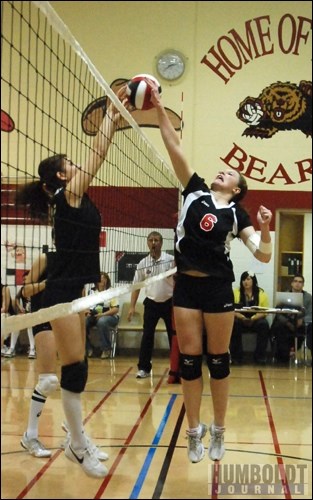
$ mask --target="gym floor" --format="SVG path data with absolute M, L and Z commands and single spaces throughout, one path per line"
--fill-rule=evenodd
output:
M 114 359 L 90 359 L 88 383 L 82 398 L 86 431 L 97 445 L 111 455 L 106 464 L 110 473 L 103 480 L 87 477 L 77 465 L 69 461 L 59 447 L 65 435 L 61 428 L 63 416 L 59 390 L 48 399 L 40 420 L 40 440 L 54 451 L 50 459 L 33 458 L 20 446 L 20 439 L 26 427 L 31 394 L 36 383 L 36 361 L 23 356 L 2 360 L 1 395 L 1 435 L 2 439 L 1 460 L 2 477 L 1 484 L 1 498 L 6 499 L 71 499 L 108 498 L 112 499 L 145 498 L 181 499 L 212 498 L 312 498 L 311 472 L 312 450 L 312 368 L 306 366 L 290 367 L 244 365 L 231 367 L 231 386 L 225 438 L 226 454 L 222 461 L 214 466 L 207 456 L 198 464 L 190 464 L 187 458 L 185 432 L 187 426 L 180 384 L 167 384 L 168 362 L 167 357 L 154 357 L 152 377 L 141 380 L 135 379 L 138 358 L 119 355 Z M 204 391 L 202 403 L 202 421 L 209 424 L 212 417 L 212 406 L 207 373 L 204 365 Z M 262 472 L 261 478 L 249 476 L 249 493 L 237 478 L 245 465 L 250 474 L 253 467 Z M 274 489 L 260 490 L 260 483 L 267 480 L 263 474 L 265 465 L 268 472 L 280 469 L 276 479 L 270 480 Z M 302 472 L 300 487 L 290 471 Z M 225 478 L 231 470 L 235 471 L 232 480 Z M 207 436 L 204 440 L 206 447 L 208 443 Z

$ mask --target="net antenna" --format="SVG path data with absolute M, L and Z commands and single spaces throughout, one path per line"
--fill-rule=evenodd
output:
M 38 166 L 41 160 L 53 155 L 63 153 L 75 163 L 83 168 L 92 147 L 93 137 L 86 132 L 86 119 L 90 129 L 96 130 L 105 113 L 108 100 L 112 100 L 123 116 L 123 125 L 115 134 L 107 156 L 87 192 L 101 213 L 102 227 L 100 239 L 100 268 L 109 274 L 114 291 L 121 295 L 131 291 L 131 285 L 136 263 L 143 253 L 148 253 L 147 236 L 151 231 L 161 232 L 163 239 L 163 251 L 173 252 L 174 230 L 180 208 L 180 185 L 170 166 L 150 141 L 134 118 L 117 99 L 114 91 L 94 65 L 72 34 L 48 2 L 21 2 L 5 1 L 1 3 L 2 15 L 2 54 L 1 77 L 2 108 L 1 115 L 2 137 L 1 162 L 2 190 L 1 219 L 1 282 L 9 286 L 13 299 L 22 284 L 22 276 L 42 253 L 54 249 L 50 226 L 30 217 L 27 210 L 16 209 L 15 196 L 19 185 L 38 179 Z M 40 323 L 39 313 L 29 313 L 23 318 L 2 318 L 5 332 L 18 328 L 22 319 L 22 328 Z M 63 316 L 69 305 L 60 304 L 53 307 L 53 318 Z M 134 257 L 131 272 L 124 256 L 129 254 Z M 99 105 L 86 113 L 95 102 Z M 76 311 L 77 305 L 71 305 L 71 311 Z M 45 311 L 45 321 L 51 316 Z

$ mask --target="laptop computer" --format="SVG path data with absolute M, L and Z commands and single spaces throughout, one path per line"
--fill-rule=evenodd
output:
M 301 309 L 303 306 L 303 294 L 301 293 L 289 292 L 277 292 L 276 295 L 276 307 L 280 308 Z

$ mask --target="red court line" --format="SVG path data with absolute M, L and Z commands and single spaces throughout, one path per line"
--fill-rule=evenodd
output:
M 40 479 L 62 452 L 61 449 L 54 453 L 54 454 L 27 485 L 19 494 L 16 498 L 21 499 L 25 497 L 25 496 Z M 132 369 L 131 366 L 125 373 L 107 393 L 94 408 L 87 417 L 83 421 L 84 424 L 97 412 L 104 402 L 110 396 L 111 396 L 115 389 L 121 384 Z
M 267 393 L 264 379 L 261 371 L 258 371 L 259 375 L 264 401 L 266 408 L 273 441 L 275 451 L 277 455 L 281 455 L 281 451 L 273 418 Z M 283 490 L 286 499 L 291 499 L 292 497 L 291 495 L 287 477 L 286 476 L 285 468 L 283 460 L 281 456 L 277 456 L 277 461 L 281 478 Z
M 214 469 L 214 471 L 212 481 L 211 494 L 211 498 L 212 500 L 216 500 L 218 498 L 218 494 L 219 476 L 219 471 L 220 463 L 219 461 L 215 461 L 213 465 Z
M 121 384 L 132 369 L 133 368 L 129 368 L 125 373 L 118 381 L 106 394 L 94 408 L 84 420 L 83 423 L 86 424 L 99 409 L 109 396 L 111 396 L 117 387 Z
M 19 499 L 24 497 L 41 478 L 51 465 L 59 456 L 61 454 L 63 450 L 62 451 L 61 449 L 54 453 L 54 454 L 48 461 L 33 478 L 27 485 L 19 494 L 16 498 Z
M 96 499 L 100 499 L 103 493 L 111 480 L 113 475 L 127 450 L 128 446 L 133 438 L 143 420 L 143 419 L 149 408 L 165 377 L 168 373 L 168 368 L 166 368 L 161 378 L 148 399 L 144 407 L 131 431 L 126 439 L 108 473 L 97 492 L 93 498 Z

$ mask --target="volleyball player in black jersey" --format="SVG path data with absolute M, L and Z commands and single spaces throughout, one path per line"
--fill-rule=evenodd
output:
M 112 103 L 108 106 L 105 117 L 95 138 L 85 165 L 81 167 L 77 166 L 62 153 L 43 160 L 39 165 L 38 172 L 40 180 L 26 185 L 17 195 L 17 203 L 28 206 L 31 215 L 48 222 L 52 219 L 55 235 L 56 254 L 53 268 L 48 277 L 42 300 L 42 307 L 48 307 L 60 303 L 70 302 L 80 297 L 85 284 L 100 281 L 99 246 L 99 238 L 101 227 L 100 213 L 86 193 L 89 186 L 104 160 L 120 117 L 119 113 Z M 87 475 L 94 477 L 104 477 L 108 471 L 100 461 L 90 439 L 85 436 L 82 420 L 81 396 L 86 384 L 88 372 L 87 362 L 85 358 L 85 315 L 76 313 L 69 316 L 53 320 L 51 324 L 56 342 L 56 346 L 61 364 L 61 394 L 64 412 L 71 438 L 65 448 L 65 455 L 72 461 L 81 466 Z
M 184 189 L 183 194 L 184 202 L 177 226 L 175 240 L 175 258 L 177 266 L 177 274 L 173 298 L 175 322 L 180 352 L 180 367 L 185 407 L 189 427 L 187 431 L 189 460 L 194 463 L 203 459 L 205 453 L 202 439 L 207 431 L 207 426 L 200 422 L 200 409 L 203 386 L 202 373 L 202 335 L 204 327 L 207 334 L 207 363 L 210 373 L 210 384 L 213 402 L 214 419 L 210 427 L 211 440 L 208 453 L 211 460 L 220 460 L 225 453 L 224 443 L 225 419 L 228 399 L 229 375 L 229 355 L 228 351 L 234 318 L 234 310 L 232 284 L 234 280 L 233 266 L 230 257 L 230 241 L 236 237 L 240 238 L 260 262 L 269 262 L 271 257 L 271 240 L 269 227 L 272 215 L 266 207 L 260 206 L 257 217 L 261 235 L 257 234 L 251 223 L 249 216 L 238 203 L 244 196 L 247 190 L 245 178 L 236 170 L 228 169 L 219 172 L 209 188 L 206 184 L 188 164 L 182 151 L 179 138 L 171 123 L 161 102 L 157 87 L 152 81 L 148 80 L 152 88 L 151 101 L 156 109 L 162 137 L 172 162 L 176 174 Z
M 38 433 L 39 419 L 42 413 L 46 400 L 58 388 L 58 379 L 56 373 L 56 348 L 54 335 L 49 321 L 41 324 L 35 325 L 32 329 L 35 341 L 37 360 L 36 365 L 36 369 L 38 373 L 38 381 L 32 395 L 30 405 L 27 428 L 20 441 L 23 448 L 27 450 L 32 456 L 39 458 L 51 457 L 52 451 L 46 448 L 38 438 Z M 42 299 L 48 277 L 53 268 L 56 252 L 51 251 L 42 254 L 35 261 L 25 279 L 25 283 L 22 289 L 22 297 L 30 298 L 31 308 L 31 312 L 39 311 L 42 307 Z M 108 454 L 101 450 L 89 441 L 90 446 L 94 446 L 94 451 L 100 460 L 108 460 Z

